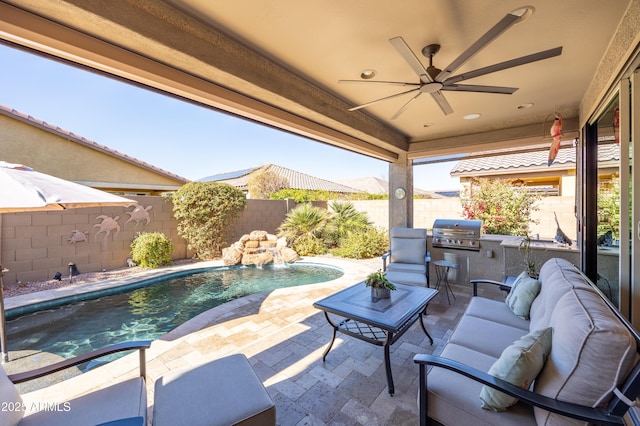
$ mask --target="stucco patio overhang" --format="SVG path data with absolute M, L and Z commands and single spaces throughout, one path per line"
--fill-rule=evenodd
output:
M 390 186 L 411 186 L 411 162 L 416 159 L 550 142 L 548 131 L 555 110 L 563 114 L 565 140 L 578 136 L 580 128 L 592 117 L 636 54 L 640 41 L 640 1 L 563 0 L 443 2 L 436 0 L 407 0 L 400 3 L 380 2 L 301 3 L 297 0 L 213 2 L 202 0 L 124 0 L 113 2 L 90 0 L 1 0 L 0 5 L 0 41 L 112 75 L 146 87 L 391 163 Z M 445 116 L 429 95 L 414 101 L 397 120 L 390 118 L 409 98 L 380 102 L 352 112 L 349 108 L 402 91 L 392 87 L 337 83 L 341 79 L 357 79 L 364 69 L 375 69 L 376 79 L 415 82 L 417 76 L 387 40 L 400 34 L 418 55 L 424 44 L 441 43 L 442 49 L 434 58 L 434 64 L 443 68 L 508 13 L 528 5 L 535 9 L 530 18 L 514 25 L 465 64 L 460 73 L 562 45 L 562 55 L 472 79 L 469 83 L 518 87 L 513 95 L 445 92 L 454 112 Z M 400 213 L 408 216 L 410 201 L 392 201 L 400 204 Z M 479 120 L 463 120 L 468 113 L 482 114 Z M 429 60 L 419 57 L 425 67 Z M 517 107 L 532 103 L 532 108 Z

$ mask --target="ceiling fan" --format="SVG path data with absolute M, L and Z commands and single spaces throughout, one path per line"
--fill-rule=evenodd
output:
M 509 87 L 463 84 L 457 84 L 462 81 L 506 69 L 558 56 L 562 53 L 562 46 L 506 61 L 453 76 L 452 74 L 492 41 L 524 17 L 529 9 L 525 8 L 509 13 L 450 64 L 442 70 L 433 66 L 433 56 L 441 49 L 439 44 L 430 44 L 422 49 L 422 54 L 429 59 L 429 65 L 426 69 L 405 41 L 400 35 L 389 40 L 392 45 L 405 60 L 419 77 L 419 83 L 388 81 L 362 80 L 339 80 L 339 83 L 379 84 L 412 87 L 408 90 L 348 109 L 352 111 L 364 108 L 376 103 L 412 93 L 416 94 L 400 108 L 390 119 L 396 119 L 406 110 L 411 103 L 424 93 L 429 93 L 446 116 L 454 111 L 442 92 L 447 91 L 479 92 L 483 93 L 513 94 L 518 88 Z

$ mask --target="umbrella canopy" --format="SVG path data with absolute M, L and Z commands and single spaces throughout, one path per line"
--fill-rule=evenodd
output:
M 0 161 L 0 213 L 60 210 L 74 208 L 109 206 L 126 206 L 136 203 L 135 201 L 49 175 L 37 172 L 27 166 Z M 6 343 L 4 300 L 2 292 L 2 274 L 7 271 L 0 263 L 0 337 L 1 359 L 3 363 L 8 361 L 8 351 Z
M 135 201 L 111 194 L 86 186 L 35 171 L 27 166 L 0 161 L 0 213 L 51 210 L 59 210 L 73 208 L 104 206 L 127 206 L 135 203 Z

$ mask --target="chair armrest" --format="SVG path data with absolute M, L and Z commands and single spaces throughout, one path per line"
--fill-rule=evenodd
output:
M 389 250 L 381 256 L 383 263 L 383 272 L 386 271 L 387 267 L 387 259 L 389 255 L 390 257 L 391 251 Z
M 474 279 L 469 281 L 473 284 L 473 296 L 477 296 L 477 286 L 479 283 L 483 283 L 495 285 L 500 287 L 500 290 L 508 292 L 511 290 L 513 284 L 493 280 L 481 279 Z
M 152 341 L 134 341 L 116 344 L 104 347 L 100 349 L 65 360 L 43 367 L 30 371 L 8 375 L 9 380 L 16 384 L 39 378 L 94 359 L 107 355 L 120 352 L 137 349 L 140 353 L 140 376 L 146 379 L 146 369 L 145 350 L 150 347 Z
M 420 365 L 420 382 L 419 397 L 421 421 L 427 416 L 427 394 L 426 390 L 427 384 L 427 365 L 444 368 L 467 377 L 484 385 L 491 387 L 511 396 L 528 405 L 539 407 L 548 411 L 576 419 L 602 425 L 625 425 L 624 420 L 622 416 L 613 415 L 599 409 L 572 403 L 556 400 L 516 386 L 506 381 L 454 360 L 426 354 L 416 354 L 413 361 Z

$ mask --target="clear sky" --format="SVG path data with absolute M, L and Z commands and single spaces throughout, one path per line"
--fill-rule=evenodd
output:
M 372 176 L 388 180 L 388 163 L 224 114 L 34 55 L 0 45 L 0 104 L 49 123 L 191 180 L 195 180 L 210 175 L 272 163 L 325 179 L 336 180 Z M 449 172 L 455 163 L 444 163 L 436 165 L 414 167 L 414 186 L 428 190 L 449 190 L 458 188 L 457 180 L 450 178 Z

